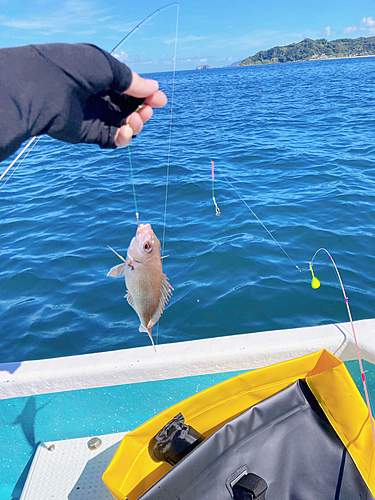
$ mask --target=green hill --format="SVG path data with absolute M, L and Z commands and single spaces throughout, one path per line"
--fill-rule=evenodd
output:
M 375 36 L 373 37 L 362 37 L 355 39 L 346 38 L 329 41 L 323 38 L 315 40 L 307 38 L 300 42 L 281 47 L 274 47 L 268 50 L 259 52 L 243 60 L 238 66 L 243 66 L 259 64 L 264 64 L 281 63 L 333 58 L 352 57 L 375 55 Z

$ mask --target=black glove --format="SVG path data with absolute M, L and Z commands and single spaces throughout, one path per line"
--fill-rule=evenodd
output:
M 139 99 L 122 94 L 129 86 L 132 78 L 130 69 L 106 52 L 93 45 L 48 44 L 46 45 L 32 46 L 42 57 L 59 68 L 61 73 L 59 91 L 66 92 L 70 106 L 60 112 L 59 117 L 43 131 L 54 138 L 73 143 L 85 142 L 97 144 L 104 148 L 115 148 L 114 136 L 118 127 L 124 124 L 126 117 L 141 105 L 145 99 Z
M 144 99 L 139 99 L 122 94 L 129 86 L 132 80 L 132 70 L 103 50 L 93 45 L 81 44 L 45 44 L 20 47 L 0 49 L 0 159 L 4 158 L 16 150 L 24 140 L 36 135 L 47 134 L 57 139 L 72 143 L 94 143 L 103 148 L 115 148 L 114 137 L 118 127 L 124 123 L 126 117 L 142 103 Z

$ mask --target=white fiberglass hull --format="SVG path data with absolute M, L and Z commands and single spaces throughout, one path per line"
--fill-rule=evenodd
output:
M 170 379 L 198 375 L 255 369 L 311 353 L 324 348 L 344 361 L 357 359 L 356 351 L 350 323 L 335 324 L 286 330 L 280 330 L 205 339 L 186 342 L 158 345 L 155 352 L 151 345 L 146 347 L 60 358 L 4 364 L 0 364 L 0 399 L 73 390 Z M 355 321 L 355 327 L 362 359 L 375 364 L 375 319 Z

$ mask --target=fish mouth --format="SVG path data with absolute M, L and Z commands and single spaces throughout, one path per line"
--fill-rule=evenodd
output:
M 150 224 L 148 223 L 146 224 L 140 224 L 138 227 L 137 232 L 137 236 L 140 236 L 147 233 L 153 234 L 153 231 Z
M 146 230 L 150 230 L 151 228 L 151 224 L 147 223 L 145 224 L 140 224 L 138 227 L 137 232 L 144 232 Z
M 128 258 L 129 262 L 128 263 L 129 267 L 133 267 L 132 263 L 139 263 L 140 265 L 141 261 L 136 259 L 137 258 L 134 258 L 130 255 L 128 253 Z

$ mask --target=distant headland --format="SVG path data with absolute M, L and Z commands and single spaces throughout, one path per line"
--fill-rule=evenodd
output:
M 211 69 L 211 66 L 207 65 L 199 65 L 201 66 L 197 66 L 196 69 L 197 70 L 207 69 Z
M 277 46 L 265 51 L 259 51 L 253 56 L 248 57 L 237 65 L 242 66 L 293 62 L 345 58 L 362 57 L 375 55 L 375 36 L 373 37 L 362 37 L 354 39 L 347 38 L 329 41 L 324 38 L 315 40 L 307 38 L 300 42 L 281 47 Z

